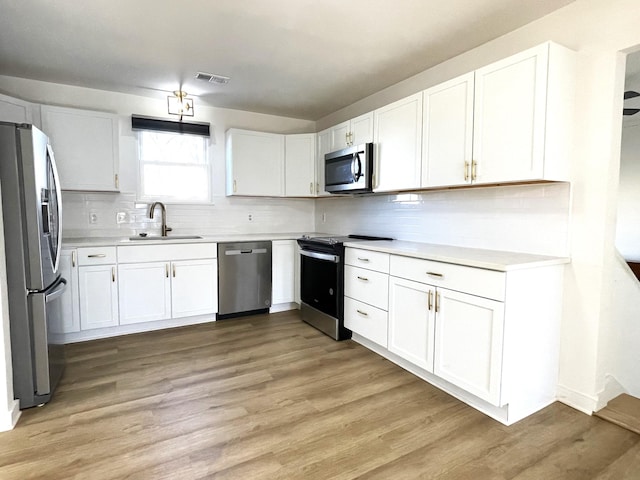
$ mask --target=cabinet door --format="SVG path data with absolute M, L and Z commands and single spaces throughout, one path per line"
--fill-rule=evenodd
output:
M 80 307 L 78 291 L 78 274 L 77 253 L 75 249 L 63 249 L 61 252 L 59 268 L 60 274 L 67 282 L 67 288 L 62 297 L 62 316 L 58 318 L 61 320 L 61 324 L 51 324 L 50 326 L 53 333 L 71 333 L 80 331 Z
M 433 373 L 433 358 L 434 326 L 433 309 L 428 308 L 433 302 L 435 288 L 428 285 L 395 277 L 389 277 L 389 316 L 388 349 L 395 354 L 428 371 Z M 432 300 L 430 304 L 430 291 Z
M 285 135 L 285 196 L 308 197 L 315 196 L 316 188 L 316 181 L 315 177 L 316 165 L 315 159 L 316 145 L 316 134 Z
M 43 129 L 49 136 L 56 158 L 62 190 L 97 191 L 119 191 L 118 170 L 118 161 L 119 157 L 118 142 L 119 134 L 117 116 L 105 113 L 49 106 L 41 106 Z
M 422 92 L 381 108 L 374 112 L 376 152 L 375 156 L 376 170 L 376 178 L 374 191 L 393 191 L 419 188 L 421 182 Z
M 292 240 L 284 240 L 282 241 L 272 241 L 272 305 L 283 303 L 295 302 L 295 268 L 296 242 Z
M 500 398 L 502 366 L 504 303 L 445 289 L 438 289 L 438 311 L 436 315 L 434 374 L 495 405 L 500 406 Z
M 28 102 L 19 99 L 4 95 L 0 95 L 0 121 L 19 123 L 32 123 L 32 105 Z
M 171 317 L 171 287 L 169 275 L 171 265 L 167 262 L 155 262 L 153 263 L 123 264 L 118 266 L 119 279 L 118 284 L 120 315 L 120 324 L 128 324 L 167 319 Z
M 347 147 L 349 144 L 350 122 L 351 121 L 347 121 L 330 128 L 330 145 L 329 152 L 333 152 Z
M 473 154 L 477 166 L 473 183 L 491 183 L 503 181 L 512 181 L 542 178 L 543 170 L 545 131 L 548 43 L 477 70 L 475 78 L 475 100 Z
M 373 142 L 373 112 L 369 112 L 351 120 L 350 131 L 350 144 L 355 145 L 359 145 L 365 143 Z
M 422 158 L 422 187 L 457 185 L 470 183 L 471 175 L 473 124 L 474 73 L 473 72 L 423 91 L 423 135 Z
M 274 196 L 284 196 L 284 135 L 231 129 L 227 133 L 227 195 Z
M 331 194 L 325 190 L 325 154 L 330 153 L 331 151 L 331 130 L 327 129 L 319 133 L 317 137 L 317 181 L 316 190 L 317 196 L 329 196 Z
M 118 326 L 118 295 L 116 269 L 115 265 L 80 266 L 78 270 L 79 284 L 80 312 L 80 320 L 81 330 Z
M 194 260 L 176 261 L 171 263 L 172 277 L 171 293 L 172 299 L 172 317 L 175 318 L 216 313 L 218 304 L 217 297 L 217 259 L 203 259 L 201 260 Z

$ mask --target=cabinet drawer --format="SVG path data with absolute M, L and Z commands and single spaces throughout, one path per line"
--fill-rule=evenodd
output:
M 380 272 L 389 273 L 389 254 L 385 253 L 353 248 L 345 248 L 345 261 L 346 265 L 350 265 Z
M 344 313 L 344 321 L 345 327 L 362 336 L 384 347 L 387 348 L 387 335 L 388 323 L 387 312 L 345 296 Z
M 345 295 L 374 306 L 384 310 L 388 310 L 388 275 L 384 273 L 376 272 L 347 265 L 345 267 Z
M 116 247 L 88 247 L 86 248 L 77 248 L 78 260 L 78 265 L 93 265 L 116 264 Z
M 506 273 L 502 272 L 414 258 L 392 255 L 390 261 L 390 275 L 449 289 L 500 301 L 504 301 L 505 295 L 505 285 Z
M 125 263 L 154 262 L 163 261 L 169 261 L 186 260 L 204 258 L 217 258 L 217 243 L 193 243 L 191 244 L 144 245 L 118 246 L 118 263 Z

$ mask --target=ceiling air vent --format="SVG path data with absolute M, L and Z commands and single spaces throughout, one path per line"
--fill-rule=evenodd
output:
M 228 83 L 230 79 L 230 77 L 219 75 L 201 72 L 197 72 L 195 76 L 196 79 L 212 83 L 224 85 Z

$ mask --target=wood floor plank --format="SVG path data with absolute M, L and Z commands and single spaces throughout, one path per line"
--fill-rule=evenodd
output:
M 640 478 L 640 462 L 640 436 L 557 403 L 511 427 L 505 427 L 352 341 L 336 342 L 301 321 L 298 312 L 285 312 L 67 345 L 67 370 L 53 400 L 43 408 L 25 410 L 15 430 L 0 434 L 0 479 L 61 479 L 181 479 L 322 480 L 442 478 L 463 479 L 595 479 Z

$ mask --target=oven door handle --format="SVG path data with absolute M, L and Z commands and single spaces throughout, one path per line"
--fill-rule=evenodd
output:
M 300 250 L 301 255 L 320 260 L 327 261 L 334 263 L 340 263 L 340 256 L 325 253 L 315 252 L 310 251 L 306 250 Z

